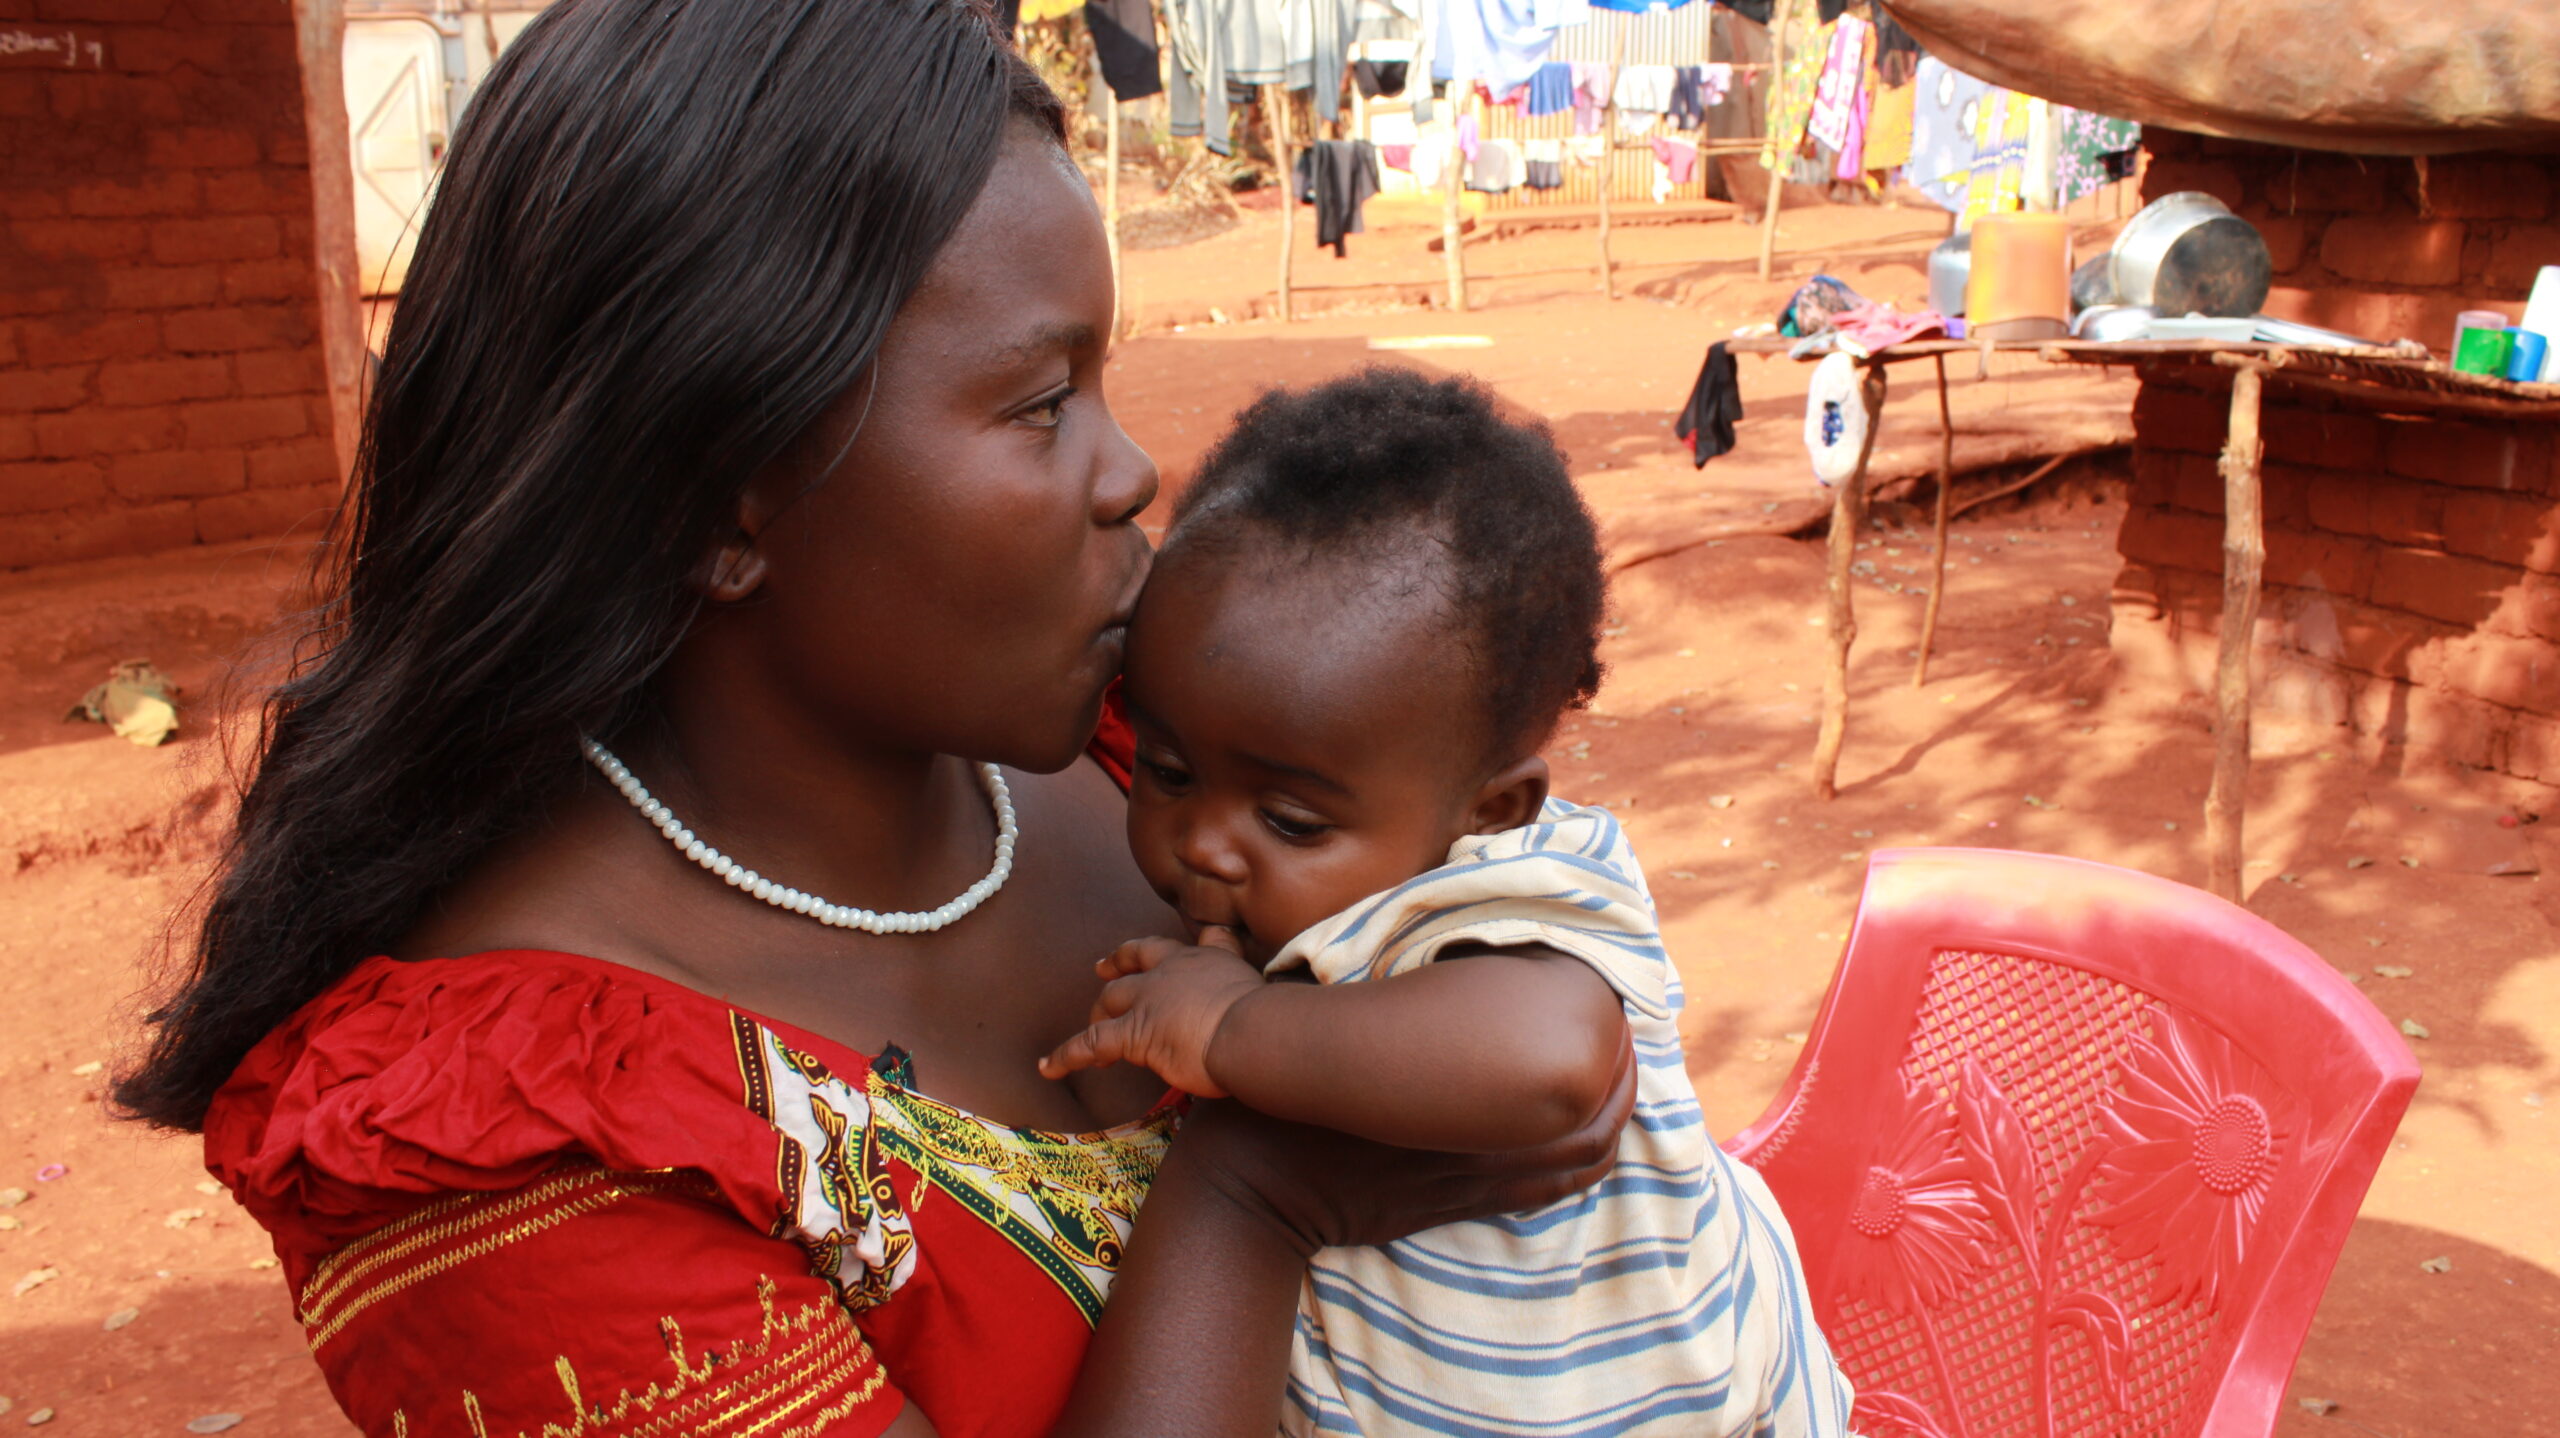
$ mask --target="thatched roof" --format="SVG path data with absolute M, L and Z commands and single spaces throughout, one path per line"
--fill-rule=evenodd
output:
M 2468 150 L 2560 148 L 2560 0 L 1880 0 L 1934 54 L 1967 73 L 2035 96 L 2149 124 L 2299 147 L 2376 154 L 2425 154 Z

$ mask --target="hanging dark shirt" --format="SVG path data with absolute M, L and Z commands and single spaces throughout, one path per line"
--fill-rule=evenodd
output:
M 1366 199 L 1380 191 L 1380 181 L 1376 147 L 1367 141 L 1326 141 L 1320 141 L 1299 153 L 1294 166 L 1293 187 L 1301 202 L 1314 204 L 1317 210 L 1317 244 L 1332 246 L 1338 258 L 1346 255 L 1345 235 L 1364 232 L 1362 207 Z
M 1083 12 L 1105 83 L 1118 101 L 1149 98 L 1164 91 L 1159 62 L 1159 47 L 1152 0 L 1087 0 Z
M 1708 460 L 1731 450 L 1737 443 L 1735 425 L 1744 415 L 1738 380 L 1738 365 L 1724 340 L 1711 344 L 1692 390 L 1675 423 L 1675 435 L 1689 443 L 1696 467 L 1702 468 Z
M 1351 71 L 1354 82 L 1364 99 L 1391 98 L 1402 95 L 1407 82 L 1408 62 L 1360 60 L 1352 63 Z

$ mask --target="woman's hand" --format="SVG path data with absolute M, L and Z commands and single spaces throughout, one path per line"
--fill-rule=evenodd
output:
M 1613 1166 L 1620 1132 L 1632 1114 L 1638 1089 L 1636 1061 L 1631 1039 L 1622 1051 L 1615 1081 L 1599 1110 L 1576 1132 L 1539 1148 L 1492 1154 L 1444 1154 L 1394 1148 L 1315 1127 L 1269 1119 L 1230 1101 L 1198 1103 L 1181 1131 L 1171 1160 L 1200 1163 L 1206 1180 L 1280 1229 L 1304 1256 L 1324 1247 L 1377 1245 L 1445 1224 L 1540 1207 L 1592 1186 Z

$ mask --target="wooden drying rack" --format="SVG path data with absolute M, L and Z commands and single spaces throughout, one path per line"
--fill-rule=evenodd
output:
M 2411 413 L 2451 412 L 2523 419 L 2560 419 L 2560 384 L 2521 384 L 2461 372 L 2401 349 L 2305 347 L 2196 341 L 2123 342 L 1923 340 L 1892 346 L 1861 358 L 1861 397 L 1870 419 L 1855 470 L 1835 491 L 1829 534 L 1826 614 L 1830 652 L 1813 766 L 1816 795 L 1833 798 L 1848 709 L 1848 664 L 1856 633 L 1851 581 L 1858 528 L 1864 518 L 1866 474 L 1885 399 L 1885 367 L 1926 358 L 1935 365 L 1942 436 L 1937 478 L 1933 572 L 1912 685 L 1924 684 L 1946 580 L 1953 435 L 1945 363 L 1950 354 L 2026 353 L 2051 363 L 2229 371 L 2233 379 L 2227 438 L 2219 466 L 2225 497 L 2224 578 L 2216 673 L 2215 761 L 2204 813 L 2210 890 L 2236 903 L 2241 899 L 2241 856 L 2250 748 L 2252 673 L 2250 643 L 2259 607 L 2264 557 L 2260 422 L 2263 388 L 2272 381 L 2342 398 L 2370 408 Z M 1732 353 L 1785 354 L 1801 341 L 1787 337 L 1730 341 Z

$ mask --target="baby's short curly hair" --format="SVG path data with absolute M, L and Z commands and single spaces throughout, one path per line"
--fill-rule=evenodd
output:
M 1431 567 L 1429 578 L 1445 595 L 1445 616 L 1473 651 L 1495 762 L 1507 762 L 1542 746 L 1563 711 L 1590 700 L 1603 679 L 1597 649 L 1606 589 L 1596 527 L 1547 428 L 1533 420 L 1506 419 L 1487 390 L 1463 378 L 1432 379 L 1411 370 L 1380 367 L 1306 388 L 1263 393 L 1208 452 L 1175 510 L 1165 552 L 1198 545 L 1243 551 L 1274 543 L 1309 557 L 1352 556 L 1363 562 Z

